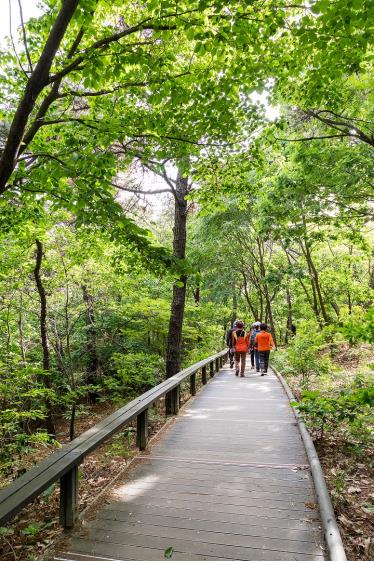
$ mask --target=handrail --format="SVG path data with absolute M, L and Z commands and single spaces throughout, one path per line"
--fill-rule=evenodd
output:
M 227 349 L 200 361 L 183 370 L 136 398 L 72 441 L 53 453 L 40 463 L 0 491 L 0 524 L 8 521 L 53 483 L 60 479 L 60 523 L 66 528 L 73 527 L 77 518 L 78 506 L 78 467 L 84 458 L 125 425 L 137 417 L 137 446 L 142 450 L 146 449 L 148 441 L 148 407 L 165 395 L 170 395 L 171 413 L 177 415 L 179 407 L 180 383 L 190 376 L 190 395 L 196 395 L 196 373 L 201 369 L 203 385 L 207 383 L 207 365 L 211 377 L 222 367 Z
M 294 408 L 292 408 L 300 431 L 309 462 L 316 492 L 326 542 L 330 561 L 347 561 L 347 560 L 340 532 L 335 516 L 334 511 L 321 466 L 318 455 L 311 437 L 298 411 Z M 284 389 L 290 402 L 296 401 L 295 396 L 280 372 L 272 367 L 273 372 L 276 374 Z

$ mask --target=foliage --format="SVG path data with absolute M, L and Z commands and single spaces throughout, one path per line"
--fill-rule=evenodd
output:
M 153 0 L 149 2 L 82 0 L 67 22 L 66 31 L 39 77 L 34 72 L 62 2 L 43 2 L 43 15 L 25 23 L 26 44 L 21 29 L 17 55 L 10 41 L 0 52 L 0 394 L 0 462 L 7 477 L 21 474 L 23 456 L 53 442 L 46 426 L 49 416 L 70 421 L 70 437 L 74 435 L 74 417 L 97 400 L 127 401 L 163 380 L 169 326 L 172 283 L 183 274 L 188 277 L 181 353 L 183 367 L 221 349 L 225 331 L 235 317 L 268 322 L 281 351 L 272 358 L 292 375 L 300 376 L 306 390 L 315 379 L 334 374 L 331 362 L 342 341 L 374 343 L 373 194 L 372 186 L 373 102 L 372 64 L 369 58 L 372 3 L 367 0 L 320 0 L 298 5 L 281 0 L 250 1 Z M 373 390 L 367 381 L 334 395 L 306 393 L 299 408 L 320 434 L 340 427 L 349 440 L 366 436 Z M 177 260 L 172 255 L 173 225 L 169 198 L 156 215 L 147 209 L 148 196 L 136 187 L 140 165 L 161 174 L 177 165 L 193 186 L 188 197 L 187 259 Z M 46 300 L 46 318 L 42 318 L 40 293 L 35 281 L 35 239 L 44 246 L 40 277 Z M 131 445 L 118 437 L 112 452 L 126 456 Z M 265 98 L 275 104 L 273 117 L 268 119 Z M 49 367 L 41 369 L 47 350 Z
M 292 340 L 287 352 L 287 358 L 294 374 L 301 375 L 302 381 L 302 387 L 308 388 L 311 376 L 319 376 L 328 372 L 331 368 L 331 363 L 329 357 L 325 354 L 321 356 L 320 352 L 323 345 L 323 334 L 318 331 L 318 326 L 314 323 L 303 326 L 303 331 L 298 333 Z
M 373 381 L 369 379 L 365 380 L 356 378 L 350 387 L 342 390 L 333 396 L 325 395 L 319 391 L 303 391 L 301 401 L 292 403 L 302 415 L 316 435 L 317 439 L 322 440 L 326 432 L 332 433 L 337 432 L 344 432 L 347 442 L 359 443 L 364 448 L 371 444 L 373 435 L 370 427 L 373 423 L 374 391 Z
M 346 322 L 342 330 L 344 335 L 351 344 L 355 344 L 361 341 L 365 341 L 370 343 L 374 343 L 374 307 L 372 306 L 366 313 L 363 317 L 357 317 Z
M 113 367 L 116 373 L 115 377 L 106 378 L 104 384 L 114 395 L 131 396 L 136 396 L 141 394 L 162 381 L 163 377 L 163 362 L 160 356 L 154 354 L 138 353 L 127 354 L 115 353 L 112 356 Z
M 38 445 L 51 445 L 51 438 L 43 428 L 42 423 L 46 416 L 46 396 L 56 400 L 56 394 L 45 388 L 42 381 L 45 372 L 41 369 L 32 365 L 25 366 L 16 362 L 12 363 L 0 363 L 0 398 L 1 402 L 0 413 L 0 465 L 2 473 L 17 475 L 21 474 L 24 469 L 23 457 Z

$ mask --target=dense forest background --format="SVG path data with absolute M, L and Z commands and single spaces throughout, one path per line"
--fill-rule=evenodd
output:
M 367 481 L 372 447 L 371 424 L 374 393 L 372 377 L 374 332 L 373 151 L 374 146 L 371 3 L 361 0 L 316 1 L 292 5 L 284 1 L 151 1 L 144 3 L 102 0 L 43 0 L 43 15 L 21 24 L 17 37 L 9 38 L 0 51 L 0 465 L 2 485 L 24 472 L 26 456 L 32 463 L 78 432 L 80 419 L 88 417 L 95 423 L 102 403 L 117 407 L 186 366 L 223 348 L 225 333 L 235 318 L 268 322 L 278 348 L 272 360 L 289 378 L 329 469 L 336 469 L 329 480 L 353 556 L 370 559 L 367 521 L 374 508 Z M 343 489 L 362 488 L 362 501 L 350 501 Z M 6 527 L 2 532 L 8 541 L 11 533 Z

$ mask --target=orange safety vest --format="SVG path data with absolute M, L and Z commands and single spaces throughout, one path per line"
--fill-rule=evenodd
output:
M 235 347 L 235 351 L 238 352 L 243 352 L 247 351 L 248 347 L 249 334 L 246 335 L 244 330 L 240 329 L 234 331 L 232 337 L 232 346 Z
M 274 344 L 272 336 L 269 332 L 262 331 L 256 335 L 255 340 L 255 346 L 256 344 L 259 352 L 263 351 L 267 351 L 271 349 L 271 348 Z

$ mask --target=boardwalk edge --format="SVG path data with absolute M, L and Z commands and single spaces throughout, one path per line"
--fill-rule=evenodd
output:
M 309 432 L 304 423 L 297 410 L 292 407 L 305 448 L 309 462 L 316 492 L 319 506 L 322 524 L 330 561 L 347 561 L 346 555 L 339 528 L 336 520 L 334 511 L 317 452 Z M 295 396 L 280 372 L 273 367 L 270 367 L 279 380 L 283 387 L 290 402 L 296 400 Z

